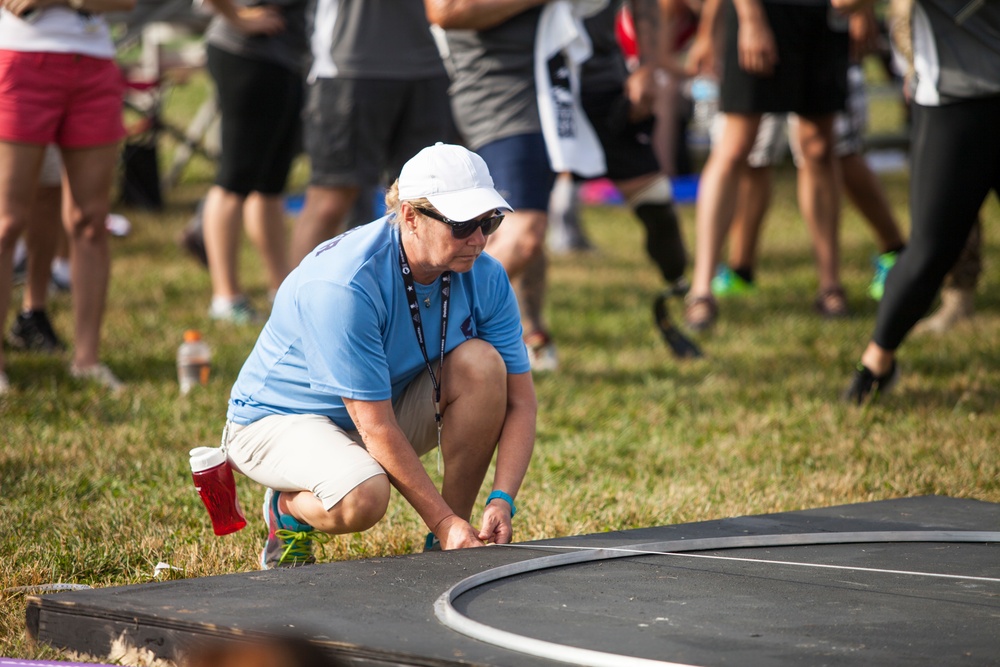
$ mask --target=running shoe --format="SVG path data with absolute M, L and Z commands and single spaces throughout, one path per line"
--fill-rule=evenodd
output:
M 890 251 L 877 256 L 873 262 L 875 268 L 875 272 L 871 281 L 868 287 L 868 294 L 876 302 L 881 301 L 884 295 L 885 283 L 888 273 L 895 264 L 899 255 L 898 251 Z
M 251 305 L 249 301 L 246 297 L 239 297 L 231 301 L 226 302 L 213 300 L 209 310 L 209 317 L 214 320 L 219 321 L 230 322 L 236 324 L 258 324 L 262 319 L 260 315 Z
M 555 371 L 558 367 L 558 358 L 555 344 L 547 332 L 539 330 L 525 336 L 524 340 L 532 370 L 536 372 L 548 372 Z
M 45 310 L 32 310 L 27 312 L 22 312 L 18 314 L 7 336 L 8 341 L 13 348 L 21 350 L 51 353 L 62 351 L 66 349 L 65 345 L 56 334 Z
M 278 567 L 290 567 L 315 563 L 314 546 L 321 536 L 310 525 L 299 522 L 293 516 L 279 513 L 278 502 L 280 493 L 269 488 L 265 493 L 263 507 L 263 516 L 269 532 L 261 553 L 260 566 L 262 570 L 271 569 Z
M 124 384 L 104 363 L 99 363 L 92 366 L 83 367 L 79 367 L 74 364 L 70 368 L 70 374 L 74 378 L 91 382 L 102 386 L 114 393 L 120 392 L 124 388 Z
M 879 395 L 890 390 L 898 378 L 898 370 L 895 361 L 888 372 L 880 376 L 873 373 L 870 369 L 859 362 L 856 368 L 850 384 L 843 396 L 844 401 L 861 406 L 867 401 L 875 401 Z
M 746 280 L 726 265 L 720 265 L 716 273 L 711 282 L 711 290 L 714 296 L 722 298 L 746 296 L 754 294 L 757 290 L 756 285 L 751 281 Z

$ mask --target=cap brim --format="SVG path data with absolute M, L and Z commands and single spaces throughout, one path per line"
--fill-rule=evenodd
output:
M 494 188 L 486 187 L 464 190 L 455 192 L 436 194 L 427 197 L 436 210 L 449 219 L 457 221 L 470 220 L 495 209 L 503 209 L 509 211 L 514 210 Z

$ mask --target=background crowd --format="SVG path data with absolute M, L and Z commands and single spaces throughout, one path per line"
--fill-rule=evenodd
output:
M 272 296 L 289 271 L 317 244 L 370 217 L 351 215 L 371 200 L 367 193 L 390 184 L 407 158 L 436 141 L 462 143 L 482 155 L 514 211 L 489 242 L 488 251 L 503 263 L 518 296 L 526 346 L 536 372 L 558 368 L 557 343 L 545 323 L 546 250 L 551 205 L 572 180 L 608 176 L 645 229 L 645 248 L 666 282 L 656 304 L 657 325 L 676 357 L 697 356 L 701 350 L 671 322 L 668 303 L 684 298 L 684 323 L 690 332 L 707 332 L 719 317 L 719 296 L 753 292 L 760 225 L 768 205 L 768 171 L 783 152 L 784 117 L 798 173 L 798 206 L 812 238 L 818 280 L 815 310 L 825 318 L 848 315 L 850 303 L 839 278 L 840 192 L 844 190 L 871 223 L 879 258 L 869 294 L 883 301 L 874 344 L 885 352 L 877 357 L 869 348 L 849 393 L 858 402 L 891 382 L 896 367 L 886 360 L 931 304 L 946 273 L 945 312 L 927 326 L 941 330 L 970 312 L 978 268 L 978 207 L 997 180 L 990 109 L 1000 93 L 994 4 L 965 13 L 951 0 L 894 1 L 886 12 L 825 0 L 696 0 L 447 2 L 443 0 L 285 1 L 249 6 L 230 0 L 210 0 L 211 23 L 203 36 L 221 116 L 221 157 L 202 211 L 204 246 L 212 284 L 209 318 L 260 325 L 264 305 L 251 303 L 241 286 L 237 264 L 241 227 L 262 255 Z M 120 150 L 122 82 L 105 13 L 132 11 L 134 0 L 3 0 L 0 28 L 4 89 L 0 111 L 0 313 L 9 310 L 16 243 L 25 236 L 29 268 L 22 307 L 6 338 L 14 348 L 55 351 L 65 347 L 45 314 L 45 294 L 62 218 L 75 304 L 71 374 L 118 390 L 122 383 L 100 359 L 100 335 L 110 268 L 106 219 Z M 955 158 L 965 220 L 955 224 L 953 210 L 922 214 L 918 251 L 895 270 L 910 244 L 863 156 L 865 98 L 861 62 L 890 27 L 897 47 L 895 73 L 910 80 L 906 98 L 915 100 L 915 153 L 920 155 L 942 126 L 922 119 L 939 113 L 960 116 L 962 127 L 985 123 L 972 140 L 981 164 Z M 684 140 L 692 75 L 718 81 L 720 110 L 698 192 L 695 237 L 684 243 L 667 176 L 690 167 Z M 304 207 L 287 234 L 284 196 L 293 159 L 304 150 L 311 169 Z M 950 77 L 918 68 L 928 62 L 988 63 Z M 718 263 L 730 226 L 734 227 L 727 266 Z M 0 393 L 11 390 L 0 352 Z M 974 189 L 964 176 L 974 172 L 983 179 Z M 931 197 L 922 180 L 917 194 Z

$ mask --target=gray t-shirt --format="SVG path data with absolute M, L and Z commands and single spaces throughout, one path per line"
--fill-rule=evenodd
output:
M 450 30 L 446 33 L 449 52 L 449 71 L 452 77 L 451 97 L 453 113 L 458 130 L 470 149 L 475 150 L 488 143 L 507 137 L 541 131 L 536 98 L 534 67 L 535 36 L 541 9 L 536 8 L 524 12 L 493 28 L 479 31 L 465 30 Z
M 978 3 L 967 0 L 919 0 L 915 6 L 914 21 L 914 51 L 917 58 L 917 84 L 915 101 L 919 104 L 933 106 L 957 100 L 1000 95 L 1000 2 L 994 0 Z
M 445 69 L 427 20 L 423 0 L 314 0 L 313 24 L 319 30 L 328 30 L 329 21 L 333 18 L 333 35 L 316 34 L 313 38 L 314 57 L 319 61 L 325 56 L 330 57 L 337 70 L 333 75 L 320 72 L 320 76 L 404 80 L 428 79 L 445 75 Z M 315 53 L 316 48 L 322 49 L 326 53 Z
M 205 38 L 207 43 L 229 53 L 255 60 L 275 63 L 297 72 L 303 72 L 308 52 L 308 43 L 306 31 L 306 8 L 309 0 L 270 0 L 262 3 L 236 0 L 236 4 L 243 6 L 262 5 L 272 6 L 280 12 L 285 23 L 285 30 L 274 35 L 247 35 L 233 27 L 220 15 L 215 16 L 206 31 Z

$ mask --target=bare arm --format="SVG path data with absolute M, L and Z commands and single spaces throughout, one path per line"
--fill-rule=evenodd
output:
M 0 0 L 0 5 L 15 15 L 20 16 L 35 10 L 56 7 L 70 8 L 79 11 L 94 14 L 132 10 L 135 6 L 137 0 L 83 0 L 83 4 L 72 4 L 67 0 Z
M 630 103 L 630 116 L 634 121 L 648 117 L 653 113 L 653 107 L 656 97 L 656 73 L 660 68 L 660 55 L 661 19 L 659 0 L 631 0 L 630 5 L 636 36 L 636 41 L 640 64 L 628 77 L 625 82 L 625 94 Z
M 425 10 L 429 22 L 445 29 L 461 29 L 482 30 L 494 27 L 527 10 L 545 3 L 549 0 L 425 0 Z
M 721 76 L 721 56 L 720 38 L 722 13 L 721 8 L 723 0 L 706 0 L 699 18 L 698 29 L 688 55 L 687 70 L 690 75 L 705 75 L 717 77 Z
M 733 0 L 739 23 L 737 45 L 740 67 L 751 74 L 767 76 L 771 74 L 778 60 L 777 47 L 764 10 L 760 0 Z
M 275 34 L 285 29 L 284 21 L 279 12 L 273 6 L 262 6 L 246 7 L 238 6 L 231 0 L 207 0 L 217 12 L 224 17 L 226 21 L 242 32 L 249 34 Z
M 838 10 L 847 11 L 854 11 L 862 7 L 870 5 L 874 3 L 874 0 L 831 0 L 831 5 Z
M 507 375 L 507 411 L 498 446 L 496 469 L 492 490 L 501 490 L 516 498 L 528 467 L 533 450 L 536 428 L 537 403 L 531 373 Z M 485 542 L 508 543 L 512 540 L 511 509 L 503 500 L 495 500 L 488 504 L 483 516 L 483 525 L 478 537 Z
M 418 456 L 397 423 L 390 401 L 359 401 L 344 398 L 344 403 L 369 452 L 386 472 L 392 484 L 418 513 L 427 525 L 439 538 L 444 549 L 450 549 L 484 545 L 468 522 L 454 514 L 426 472 Z

